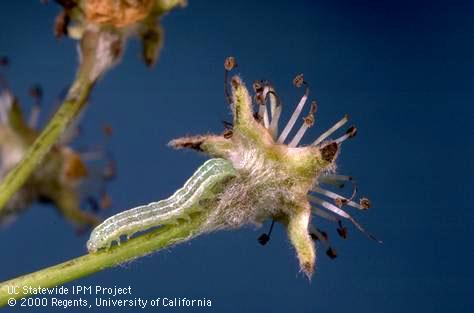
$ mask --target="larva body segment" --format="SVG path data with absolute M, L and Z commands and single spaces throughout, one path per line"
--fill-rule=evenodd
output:
M 170 224 L 180 219 L 187 219 L 191 213 L 207 209 L 200 204 L 205 200 L 215 197 L 217 186 L 235 176 L 236 172 L 232 165 L 229 161 L 223 159 L 215 158 L 207 161 L 201 166 L 197 170 L 186 182 L 182 188 L 176 191 L 173 195 L 166 199 L 146 205 L 137 207 L 120 213 L 109 218 L 94 229 L 87 244 L 88 252 L 95 252 L 102 248 L 108 248 L 114 240 L 120 243 L 120 236 L 124 236 L 131 237 L 135 232 L 144 231 L 153 227 Z

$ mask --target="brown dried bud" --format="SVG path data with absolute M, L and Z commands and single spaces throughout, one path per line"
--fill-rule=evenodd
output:
M 131 25 L 142 20 L 149 15 L 153 8 L 155 1 L 153 0 L 86 0 L 84 8 L 85 10 L 85 16 L 88 21 L 99 24 L 109 24 L 119 28 Z
M 234 57 L 230 56 L 225 59 L 224 66 L 225 70 L 230 71 L 237 66 L 236 59 Z

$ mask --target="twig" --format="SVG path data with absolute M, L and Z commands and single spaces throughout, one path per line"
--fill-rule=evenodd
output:
M 25 294 L 23 288 L 25 286 L 35 288 L 41 287 L 46 288 L 54 287 L 92 274 L 94 273 L 149 254 L 157 251 L 165 247 L 175 244 L 196 234 L 194 232 L 198 229 L 205 217 L 205 214 L 194 214 L 189 221 L 183 221 L 175 225 L 165 226 L 149 233 L 144 234 L 112 248 L 95 253 L 82 256 L 51 267 L 46 268 L 23 276 L 0 283 L 0 307 L 5 306 L 10 298 L 17 299 L 32 296 L 31 294 Z M 18 294 L 8 294 L 8 288 L 16 287 Z

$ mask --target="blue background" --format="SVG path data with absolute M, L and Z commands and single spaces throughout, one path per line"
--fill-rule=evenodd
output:
M 334 228 L 326 227 L 340 256 L 332 262 L 320 249 L 316 274 L 310 283 L 298 270 L 297 262 L 282 226 L 276 227 L 270 244 L 262 248 L 255 239 L 267 228 L 214 233 L 113 269 L 107 270 L 68 285 L 132 286 L 134 297 L 205 297 L 213 300 L 212 308 L 180 310 L 194 312 L 471 312 L 474 306 L 473 191 L 473 36 L 472 1 L 193 1 L 185 8 L 165 16 L 166 41 L 159 63 L 150 71 L 139 59 L 139 42 L 133 39 L 129 44 L 123 61 L 97 85 L 84 118 L 82 142 L 101 142 L 100 126 L 107 122 L 115 129 L 110 148 L 117 159 L 119 176 L 109 187 L 114 205 L 106 216 L 137 205 L 168 197 L 206 158 L 191 152 L 173 151 L 166 146 L 168 141 L 182 135 L 222 131 L 221 120 L 231 118 L 222 91 L 223 61 L 228 54 L 236 56 L 240 65 L 237 71 L 248 84 L 258 78 L 272 81 L 284 103 L 284 119 L 288 117 L 302 93 L 290 84 L 295 74 L 303 72 L 319 105 L 316 125 L 303 140 L 308 143 L 347 112 L 360 131 L 355 139 L 345 144 L 338 161 L 339 171 L 357 177 L 360 194 L 369 196 L 374 206 L 367 214 L 355 214 L 365 226 L 384 241 L 383 246 L 372 242 L 352 228 L 346 241 L 336 237 Z M 54 3 L 44 7 L 37 1 L 2 1 L 0 5 L 0 54 L 10 56 L 11 66 L 4 72 L 18 96 L 28 105 L 27 89 L 33 83 L 42 83 L 45 93 L 45 111 L 51 109 L 60 92 L 72 79 L 77 61 L 73 40 L 56 40 L 52 33 L 53 19 L 59 9 Z M 1 251 L 0 281 L 84 254 L 87 234 L 80 236 L 50 206 L 35 205 L 0 233 Z M 95 309 L 99 312 L 124 312 L 128 309 Z M 36 311 L 58 313 L 61 309 L 47 308 Z

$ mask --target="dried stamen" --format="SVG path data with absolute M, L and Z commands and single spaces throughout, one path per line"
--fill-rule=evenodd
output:
M 313 196 L 308 196 L 310 200 L 336 214 L 342 217 L 350 220 L 359 230 L 365 234 L 370 238 L 380 243 L 382 242 L 378 240 L 364 229 L 358 222 L 347 213 L 343 210 L 332 204 L 328 202 Z
M 269 91 L 267 86 L 263 87 L 261 84 L 257 96 L 256 96 L 258 100 L 256 101 L 259 106 L 258 116 L 262 119 L 264 127 L 268 129 L 270 124 L 267 107 L 266 102 L 265 94 Z
M 344 125 L 349 119 L 349 116 L 346 114 L 344 117 L 329 129 L 325 132 L 312 143 L 312 145 L 317 145 L 321 143 L 324 140 L 338 129 Z
M 280 116 L 282 111 L 282 107 L 280 101 L 278 97 L 274 91 L 270 91 L 266 94 L 268 95 L 270 99 L 271 109 L 271 120 L 269 128 L 269 131 L 275 140 L 278 132 L 278 124 Z
M 354 199 L 357 193 L 357 184 L 354 182 L 352 182 L 353 187 L 353 191 L 351 197 L 347 199 L 347 198 L 340 197 L 342 198 L 337 198 L 336 197 L 335 202 L 338 207 L 342 207 L 342 206 L 346 205 Z
M 319 177 L 318 180 L 321 183 L 334 185 L 338 187 L 339 188 L 343 188 L 344 186 L 344 182 L 352 180 L 352 178 L 351 176 L 341 175 L 334 175 L 330 174 L 332 175 L 327 175 Z
M 272 222 L 269 230 L 268 233 L 263 233 L 260 237 L 259 235 L 258 242 L 262 245 L 266 245 L 270 239 L 271 232 L 272 232 L 275 220 L 272 220 Z
M 309 225 L 309 233 L 312 239 L 315 241 L 319 240 L 320 242 L 326 246 L 328 246 L 329 245 L 327 233 L 316 228 L 312 225 Z
M 334 142 L 338 143 L 339 144 L 350 138 L 353 138 L 356 134 L 358 129 L 353 126 L 351 126 L 346 132 L 344 135 L 334 140 Z
M 309 88 L 306 82 L 304 82 L 302 73 L 295 78 L 294 83 L 296 87 L 300 88 L 303 84 L 306 85 L 305 93 L 299 102 L 296 108 L 287 124 L 283 130 L 280 136 L 277 141 L 279 144 L 284 143 L 288 135 L 292 129 L 301 112 L 308 97 L 309 93 Z
M 337 257 L 337 253 L 335 249 L 329 245 L 329 241 L 328 238 L 327 233 L 318 229 L 317 229 L 312 225 L 310 225 L 309 229 L 309 233 L 311 237 L 314 241 L 318 241 L 319 240 L 323 245 L 327 247 L 326 254 L 332 259 L 336 258 Z
M 296 147 L 299 143 L 304 135 L 307 129 L 308 129 L 314 125 L 314 119 L 315 121 L 314 114 L 316 113 L 317 109 L 317 104 L 314 100 L 311 104 L 310 112 L 309 113 L 304 119 L 304 121 L 297 133 L 289 144 L 288 146 L 291 147 Z
M 331 259 L 335 259 L 337 257 L 337 253 L 335 249 L 333 247 L 329 247 L 326 252 L 326 253 Z
M 281 104 L 279 99 L 272 86 L 268 84 L 267 85 L 268 89 L 267 87 L 264 91 L 264 97 L 265 101 L 270 100 L 270 112 L 272 123 L 275 118 L 276 112 L 277 114 L 277 109 L 279 108 L 281 113 Z M 277 117 L 277 121 L 278 123 L 278 119 Z
M 232 105 L 232 100 L 229 89 L 228 88 L 228 72 L 230 71 L 237 66 L 236 60 L 234 57 L 230 56 L 225 59 L 224 66 L 225 71 L 224 72 L 224 88 L 225 96 L 230 106 L 231 103 Z
M 361 198 L 360 201 L 360 205 L 361 209 L 366 210 L 370 208 L 371 204 L 369 199 L 365 198 Z
M 326 211 L 324 211 L 316 207 L 312 207 L 312 211 L 314 214 L 331 221 L 336 222 L 340 220 L 337 217 L 330 213 Z
M 341 221 L 338 221 L 338 225 L 339 227 L 337 228 L 337 232 L 341 238 L 347 239 L 347 236 L 348 232 L 347 228 L 343 226 Z
M 348 201 L 346 198 L 336 198 L 334 201 L 334 202 L 336 205 L 337 206 L 340 208 L 345 205 Z
M 303 74 L 299 74 L 294 78 L 293 83 L 295 87 L 299 88 L 305 83 Z
M 354 191 L 353 194 L 350 199 L 348 199 L 328 190 L 323 189 L 317 186 L 314 186 L 311 190 L 315 192 L 323 195 L 329 198 L 333 199 L 337 202 L 341 202 L 340 203 L 336 203 L 337 206 L 347 205 L 358 209 L 363 210 L 365 209 L 362 205 L 358 204 L 352 200 L 355 195 Z M 368 203 L 370 207 L 370 202 L 365 198 L 362 199 L 367 200 L 366 204 Z

